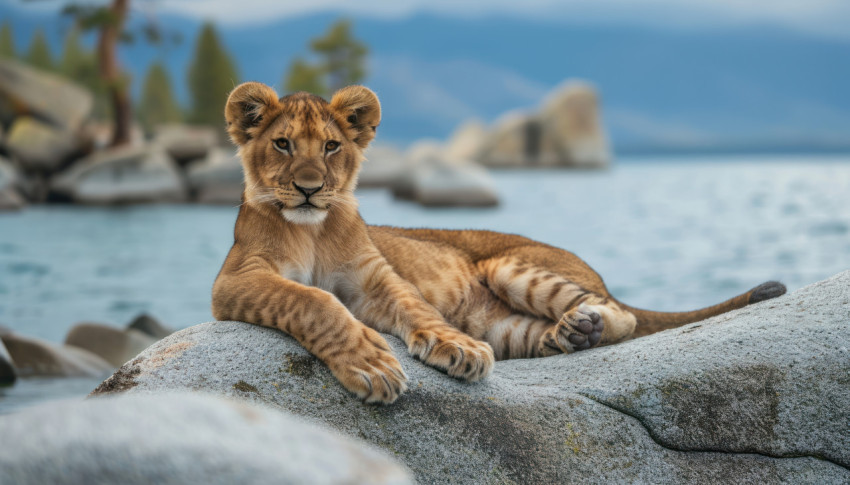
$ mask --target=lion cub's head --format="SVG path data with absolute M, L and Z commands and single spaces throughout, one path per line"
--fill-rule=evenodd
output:
M 335 207 L 357 207 L 353 195 L 363 151 L 374 138 L 381 114 L 378 98 L 371 90 L 361 86 L 349 86 L 334 94 L 330 103 L 319 97 L 306 93 L 297 93 L 279 98 L 273 89 L 261 83 L 249 82 L 236 87 L 227 100 L 225 116 L 230 137 L 239 147 L 245 174 L 245 204 L 271 204 L 278 209 L 286 220 L 298 224 L 320 224 Z

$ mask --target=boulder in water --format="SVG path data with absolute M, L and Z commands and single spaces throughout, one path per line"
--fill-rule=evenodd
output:
M 17 372 L 10 355 L 3 344 L 2 340 L 0 340 L 0 386 L 4 386 L 13 384 L 17 377 Z
M 197 202 L 215 204 L 231 204 L 236 205 L 240 204 L 244 186 L 244 178 L 241 162 L 235 150 L 230 148 L 212 147 L 204 159 L 192 163 L 188 168 L 187 175 L 190 187 Z
M 143 313 L 136 317 L 127 327 L 129 329 L 135 330 L 143 333 L 158 340 L 168 336 L 175 331 L 164 325 L 156 319 L 145 313 Z
M 61 130 L 75 132 L 89 116 L 93 105 L 93 95 L 83 88 L 62 77 L 33 68 L 20 62 L 3 58 L 0 62 L 0 122 L 7 124 L 18 116 L 30 116 L 50 124 Z
M 96 377 L 104 375 L 114 370 L 115 366 L 94 354 L 83 349 L 65 345 L 57 345 L 38 339 L 22 336 L 15 333 L 5 333 L 0 336 L 15 366 L 19 377 Z
M 195 126 L 179 124 L 167 124 L 156 127 L 152 143 L 160 147 L 181 166 L 185 165 L 194 160 L 204 158 L 213 147 L 217 146 L 218 142 L 217 131 L 213 128 L 205 126 Z
M 31 117 L 20 117 L 12 124 L 6 140 L 6 147 L 26 172 L 35 172 L 50 173 L 63 167 L 73 158 L 83 154 L 90 148 L 90 144 L 77 133 L 59 128 Z
M 486 207 L 498 205 L 499 200 L 494 181 L 485 169 L 473 162 L 448 158 L 442 148 L 437 146 L 421 146 L 411 150 L 409 155 L 413 166 L 409 173 L 410 198 L 425 206 L 438 207 Z M 395 193 L 403 198 L 407 198 L 406 192 L 398 189 L 405 188 L 405 184 L 399 184 Z
M 53 181 L 52 190 L 60 198 L 67 198 L 77 203 L 90 204 L 107 204 L 169 202 L 178 202 L 186 199 L 186 188 L 181 175 L 174 163 L 163 151 L 154 147 L 123 147 L 99 152 L 76 163 L 73 167 L 62 173 Z
M 21 208 L 26 204 L 18 189 L 19 181 L 19 175 L 17 169 L 6 159 L 0 156 L 0 211 L 9 210 L 16 210 Z
M 125 329 L 119 329 L 96 323 L 77 323 L 68 333 L 65 340 L 65 345 L 83 349 L 100 357 L 117 368 L 158 340 L 138 330 L 129 328 Z

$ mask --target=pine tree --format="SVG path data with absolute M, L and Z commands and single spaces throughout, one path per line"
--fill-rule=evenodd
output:
M 181 118 L 181 112 L 173 95 L 170 80 L 165 67 L 162 63 L 156 62 L 150 66 L 144 82 L 142 97 L 137 112 L 140 120 L 146 131 L 151 132 L 156 125 L 172 122 L 179 122 Z
M 290 67 L 284 83 L 284 92 L 291 93 L 301 91 L 306 91 L 321 96 L 327 95 L 327 90 L 323 81 L 323 70 L 319 67 L 310 65 L 301 57 L 294 59 Z
M 333 24 L 324 35 L 311 41 L 311 50 L 319 59 L 319 63 L 311 64 L 301 58 L 294 59 L 284 81 L 285 92 L 305 91 L 324 96 L 348 85 L 360 82 L 366 75 L 364 61 L 368 51 L 367 46 L 356 39 L 352 35 L 352 23 L 348 20 L 340 20 Z
M 351 30 L 351 20 L 341 20 L 332 25 L 324 37 L 315 39 L 311 43 L 311 49 L 323 58 L 321 66 L 327 77 L 327 84 L 332 92 L 348 85 L 360 82 L 366 75 L 364 63 L 364 59 L 368 52 L 368 47 L 353 37 Z
M 197 39 L 194 57 L 189 69 L 188 82 L 191 99 L 191 107 L 189 120 L 194 123 L 218 126 L 223 126 L 223 112 L 228 93 L 238 84 L 238 77 L 234 64 L 222 45 L 214 26 L 208 22 L 203 25 Z
M 16 58 L 16 52 L 11 22 L 5 21 L 0 29 L 0 58 Z
M 54 63 L 46 37 L 43 30 L 39 29 L 35 33 L 32 39 L 25 59 L 27 63 L 34 67 L 45 70 L 54 70 Z

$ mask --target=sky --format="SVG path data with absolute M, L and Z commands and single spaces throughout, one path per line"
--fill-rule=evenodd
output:
M 506 14 L 573 22 L 623 23 L 675 29 L 738 27 L 749 25 L 779 26 L 821 36 L 850 38 L 850 1 L 846 0 L 522 0 L 359 0 L 355 2 L 348 0 L 171 0 L 154 2 L 159 9 L 201 18 L 210 18 L 222 23 L 239 24 L 266 22 L 327 10 L 382 17 L 402 17 L 421 12 L 429 12 L 452 16 L 479 16 L 491 14 Z
M 169 12 L 231 25 L 265 23 L 325 11 L 389 18 L 402 17 L 424 12 L 461 17 L 473 17 L 496 14 L 503 14 L 575 23 L 608 23 L 645 26 L 666 29 L 711 29 L 757 25 L 787 28 L 817 36 L 850 39 L 850 1 L 846 0 L 522 0 L 284 0 L 136 0 L 133 7 L 140 10 L 151 9 L 160 12 Z M 56 9 L 62 1 L 46 1 L 0 0 L 27 9 Z M 105 3 L 105 0 L 93 0 L 92 3 Z

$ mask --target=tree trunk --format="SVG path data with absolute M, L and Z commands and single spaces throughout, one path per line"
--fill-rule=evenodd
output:
M 129 143 L 132 114 L 132 109 L 128 92 L 128 83 L 123 79 L 116 53 L 117 47 L 129 7 L 129 0 L 113 0 L 110 10 L 113 20 L 102 28 L 97 49 L 98 53 L 100 74 L 108 89 L 113 109 L 113 131 L 110 146 L 117 146 Z

